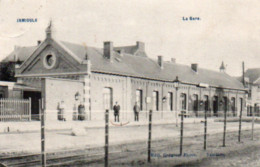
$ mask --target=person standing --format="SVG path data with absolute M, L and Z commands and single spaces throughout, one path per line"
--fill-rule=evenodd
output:
M 134 111 L 134 119 L 135 121 L 139 121 L 139 116 L 140 108 L 138 104 L 137 103 L 136 101 L 133 109 Z
M 58 120 L 65 121 L 66 121 L 64 110 L 65 109 L 64 102 L 62 99 L 61 101 L 58 105 Z
M 115 122 L 119 122 L 120 106 L 117 101 L 116 103 L 115 101 L 115 105 L 113 106 L 114 114 Z
M 82 120 L 80 121 L 85 120 L 85 107 L 83 103 L 84 102 L 80 102 L 80 105 L 78 107 L 78 120 Z

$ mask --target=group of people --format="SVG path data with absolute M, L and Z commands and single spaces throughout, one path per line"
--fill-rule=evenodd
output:
M 117 103 L 119 102 L 115 102 L 115 105 L 113 106 L 114 114 L 114 120 L 115 122 L 119 122 L 120 107 L 121 106 Z M 134 114 L 134 119 L 135 121 L 139 121 L 139 117 L 140 107 L 136 101 L 135 104 L 133 108 Z
M 78 118 L 72 118 L 75 120 L 81 120 L 81 121 L 86 119 L 85 116 L 86 115 L 85 111 L 85 107 L 83 103 L 83 102 L 78 103 L 80 104 L 74 104 L 74 109 L 76 113 L 77 117 Z M 65 104 L 63 100 L 60 100 L 62 101 L 58 103 L 58 108 L 57 106 L 58 112 L 58 120 L 62 121 L 66 121 L 65 106 Z

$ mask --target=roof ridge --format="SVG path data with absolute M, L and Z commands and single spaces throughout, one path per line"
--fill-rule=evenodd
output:
M 79 46 L 86 48 L 86 47 L 91 48 L 92 48 L 103 49 L 98 47 L 92 46 L 85 45 L 87 46 L 85 46 L 81 44 L 77 43 L 67 42 L 69 41 L 55 40 L 60 42 L 62 43 L 65 43 Z

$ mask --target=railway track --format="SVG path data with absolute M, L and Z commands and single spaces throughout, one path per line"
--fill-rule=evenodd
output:
M 80 164 L 84 164 L 88 165 L 96 163 L 100 164 L 103 163 L 104 159 L 103 147 L 98 147 L 96 148 L 80 149 L 60 151 L 58 152 L 50 152 L 46 154 L 47 160 L 47 166 L 67 166 L 79 163 Z M 145 141 L 144 142 L 130 143 L 119 145 L 112 145 L 110 148 L 109 157 L 109 161 L 125 158 L 131 154 L 142 153 L 146 153 L 147 149 L 147 145 Z M 22 155 L 3 157 L 0 158 L 0 163 L 3 165 L 1 166 L 20 167 L 41 166 L 41 154 L 30 154 L 26 155 Z M 152 140 L 152 150 L 161 150 L 170 147 L 176 148 L 177 151 L 179 147 L 179 138 L 166 138 L 168 139 Z M 197 143 L 195 139 L 203 138 L 203 135 L 199 135 L 195 136 L 185 137 L 184 140 L 193 140 L 193 142 L 187 143 L 184 142 L 183 147 L 188 147 L 195 144 L 203 144 L 198 139 Z M 218 141 L 221 142 L 222 133 L 218 133 L 210 135 L 210 137 L 207 141 L 208 145 L 210 144 L 214 144 Z M 243 136 L 242 140 L 246 138 L 251 138 L 250 133 L 251 135 L 251 130 L 243 130 Z M 237 131 L 233 131 L 225 133 L 230 136 L 237 135 Z M 255 133 L 255 137 L 259 137 L 260 133 Z M 260 130 L 260 129 L 255 129 L 255 132 Z

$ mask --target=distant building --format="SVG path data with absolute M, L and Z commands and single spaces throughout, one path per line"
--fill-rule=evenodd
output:
M 159 113 L 163 116 L 183 110 L 190 116 L 200 116 L 204 115 L 204 110 L 208 110 L 211 116 L 222 116 L 225 109 L 229 116 L 237 116 L 239 112 L 244 110 L 245 100 L 246 95 L 243 85 L 237 80 L 225 73 L 224 65 L 220 72 L 199 68 L 197 63 L 189 66 L 177 64 L 175 59 L 168 61 L 164 61 L 162 56 L 158 56 L 158 60 L 154 60 L 148 57 L 145 51 L 145 43 L 137 41 L 135 45 L 120 47 L 114 47 L 113 42 L 104 42 L 103 48 L 98 48 L 56 40 L 52 38 L 51 26 L 46 29 L 46 39 L 36 46 L 30 47 L 18 47 L 8 56 L 4 60 L 5 62 L 18 60 L 23 62 L 16 70 L 17 84 L 21 84 L 31 88 L 31 90 L 21 90 L 23 97 L 31 97 L 32 101 L 32 110 L 33 114 L 39 114 L 37 109 L 39 98 L 43 97 L 48 119 L 58 119 L 53 115 L 57 114 L 57 107 L 60 101 L 65 101 L 65 109 L 70 116 L 80 100 L 85 104 L 87 119 L 103 119 L 105 109 L 112 109 L 113 105 L 117 100 L 121 107 L 121 117 L 127 117 L 133 114 L 132 108 L 137 101 L 143 113 L 151 109 Z M 180 82 L 179 85 L 175 83 L 177 77 Z
M 247 70 L 246 69 L 245 76 L 245 86 L 248 90 L 247 108 L 247 114 L 248 116 L 252 116 L 254 110 L 256 116 L 260 116 L 260 68 L 252 68 Z M 239 77 L 239 79 L 242 83 L 242 77 Z

